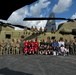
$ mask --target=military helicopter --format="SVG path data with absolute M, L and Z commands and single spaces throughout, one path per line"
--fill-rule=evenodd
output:
M 67 39 L 67 36 L 66 35 L 68 35 L 69 36 L 69 34 L 72 35 L 72 37 L 76 38 L 76 28 L 75 28 L 76 26 L 75 27 L 71 27 L 71 29 L 68 28 L 66 27 L 66 28 L 62 27 L 63 24 L 65 24 L 65 23 L 62 23 L 59 25 L 58 30 L 56 31 L 57 32 L 57 35 L 50 35 L 54 37 L 56 37 L 57 36 L 60 37 L 60 35 L 59 34 L 61 34 L 61 37 L 63 37 L 64 34 L 66 36 L 66 39 Z M 70 18 L 58 18 L 58 17 L 53 18 L 51 17 L 51 18 L 41 17 L 41 18 L 24 18 L 23 20 L 25 21 L 33 21 L 34 20 L 36 21 L 36 20 L 48 20 L 49 22 L 50 20 L 64 20 L 67 21 L 67 23 L 71 22 L 71 26 L 74 26 L 72 25 L 73 22 L 76 22 L 76 19 L 70 19 Z M 70 40 L 70 38 L 68 38 Z M 66 24 L 67 25 L 67 24 Z M 74 25 L 75 25 L 75 24 Z M 69 27 L 70 27 L 70 26 Z M 62 27 L 62 28 L 61 27 Z M 58 35 L 59 35 L 59 36 Z

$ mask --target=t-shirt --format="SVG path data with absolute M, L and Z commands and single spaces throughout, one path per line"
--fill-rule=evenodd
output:
M 58 44 L 59 42 L 59 46 L 60 48 L 62 44 L 64 47 L 64 43 L 65 45 L 64 41 L 59 41 Z
M 60 49 L 63 53 L 65 51 L 65 47 L 63 46 L 64 47 L 60 47 Z

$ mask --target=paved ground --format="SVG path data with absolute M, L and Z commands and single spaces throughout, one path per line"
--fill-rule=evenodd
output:
M 5 56 L 0 56 L 0 75 L 76 75 L 76 56 L 71 56 L 73 55 L 67 56 L 58 56 L 44 55 L 26 55 L 28 56 L 22 55 L 3 55 Z

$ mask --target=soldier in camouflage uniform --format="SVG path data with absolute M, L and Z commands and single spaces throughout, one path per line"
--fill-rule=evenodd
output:
M 74 44 L 73 40 L 71 40 L 69 46 L 69 52 L 70 54 L 74 54 Z
M 64 42 L 65 47 L 69 48 L 69 43 L 70 45 L 69 40 L 68 42 L 66 38 L 65 40 L 65 44 Z
M 1 54 L 6 54 L 5 45 L 5 40 L 2 40 L 1 44 L 0 45 L 0 54 L 3 55 Z
M 10 54 L 11 48 L 11 43 L 9 39 L 8 38 L 5 46 L 6 46 L 6 54 Z
M 0 55 L 2 55 L 1 43 L 0 41 Z
M 19 54 L 23 54 L 24 44 L 23 39 L 20 39 L 20 44 L 19 42 L 20 48 L 19 46 L 20 52 Z
M 74 44 L 74 54 L 76 54 L 76 39 L 75 37 Z
M 12 54 L 16 54 L 16 43 L 14 39 L 12 39 L 11 44 L 12 50 Z
M 20 50 L 20 43 L 18 39 L 16 41 L 16 54 L 19 54 Z

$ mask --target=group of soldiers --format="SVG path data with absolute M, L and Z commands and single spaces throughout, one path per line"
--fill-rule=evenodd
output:
M 8 54 L 6 55 L 11 54 L 19 54 L 20 41 L 17 39 L 18 40 L 13 39 L 11 40 L 7 39 L 6 41 L 4 40 L 3 39 L 0 43 L 0 55 L 3 55 Z
M 13 54 L 36 54 L 34 53 L 38 54 L 38 52 L 39 44 L 37 40 L 33 41 L 34 40 L 29 40 L 19 39 L 21 40 L 17 39 L 13 39 L 11 40 L 7 39 L 6 41 L 4 40 L 3 39 L 0 43 L 0 55 L 3 55 L 8 54 L 6 55 Z
M 50 38 L 47 38 L 47 41 L 43 40 L 45 39 L 41 40 L 39 48 L 40 53 L 45 54 L 45 55 L 50 54 L 55 55 L 53 54 L 58 55 L 62 55 L 66 56 L 64 55 L 74 54 L 72 55 L 76 54 L 76 39 L 68 41 L 67 39 L 63 39 L 61 36 L 59 40 L 53 39 L 54 40 L 50 40 Z
M 55 51 L 57 56 L 58 55 L 67 51 L 68 54 L 76 54 L 76 39 L 68 41 L 65 39 L 64 41 L 63 38 L 61 38 L 57 41 L 56 39 L 50 39 L 50 37 L 47 37 L 46 41 L 43 39 L 39 41 L 36 39 L 34 41 L 32 40 L 26 40 L 28 41 L 24 40 L 20 39 L 21 40 L 17 39 L 16 40 L 12 39 L 12 40 L 7 39 L 6 41 L 4 40 L 3 39 L 0 43 L 0 55 L 3 55 L 8 54 L 6 55 L 13 54 L 41 54 L 48 55 L 46 54 L 53 55 Z M 60 50 L 63 49 L 65 50 Z

